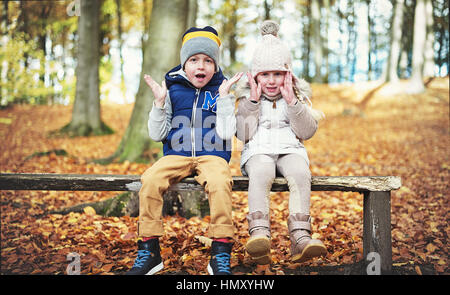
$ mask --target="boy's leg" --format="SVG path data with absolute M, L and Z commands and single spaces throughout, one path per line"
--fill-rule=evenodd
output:
M 209 236 L 212 238 L 234 238 L 234 227 L 232 219 L 232 201 L 231 197 L 232 193 L 232 186 L 233 182 L 229 165 L 224 159 L 217 156 L 202 156 L 194 158 L 195 171 L 197 172 L 196 181 L 204 187 L 209 199 L 210 210 L 211 218 L 209 230 Z
M 203 186 L 208 196 L 211 215 L 211 219 L 209 229 L 209 236 L 213 238 L 211 249 L 211 254 L 209 263 L 207 267 L 208 273 L 212 275 L 231 275 L 230 261 L 232 246 L 233 244 L 230 239 L 234 238 L 234 227 L 232 219 L 232 207 L 231 194 L 233 181 L 228 163 L 222 158 L 215 156 L 201 156 L 194 159 L 194 163 L 197 174 L 195 178 L 199 184 Z
M 163 200 L 163 195 L 171 185 L 180 181 L 193 173 L 192 158 L 188 157 L 169 155 L 161 158 L 145 171 L 141 178 L 142 187 L 139 192 L 139 210 L 138 235 L 141 237 L 162 236 L 164 231 L 161 218 L 162 214 Z

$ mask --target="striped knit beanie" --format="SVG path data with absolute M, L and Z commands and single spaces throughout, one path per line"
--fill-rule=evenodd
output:
M 212 26 L 207 26 L 203 28 L 199 28 L 193 27 L 189 29 L 183 34 L 182 41 L 182 46 L 180 52 L 180 59 L 182 67 L 184 68 L 184 65 L 188 58 L 196 54 L 201 53 L 207 55 L 213 59 L 215 63 L 216 73 L 219 69 L 219 60 L 220 50 L 219 50 L 221 43 L 217 32 Z

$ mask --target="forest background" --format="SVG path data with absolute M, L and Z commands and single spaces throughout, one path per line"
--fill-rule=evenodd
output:
M 378 0 L 374 1 L 320 0 L 281 0 L 277 1 L 227 0 L 136 0 L 68 1 L 2 1 L 0 8 L 0 132 L 1 139 L 0 172 L 140 174 L 162 155 L 161 145 L 148 139 L 147 118 L 154 98 L 141 77 L 147 73 L 160 80 L 168 70 L 179 63 L 180 36 L 189 27 L 211 25 L 217 29 L 222 40 L 221 66 L 227 76 L 247 69 L 255 43 L 259 40 L 259 25 L 265 18 L 280 22 L 280 37 L 292 48 L 294 72 L 312 83 L 314 106 L 325 112 L 326 118 L 320 125 L 318 133 L 306 145 L 310 155 L 312 175 L 394 175 L 402 177 L 402 187 L 391 196 L 394 270 L 398 273 L 448 274 L 449 251 L 448 247 L 449 141 L 449 94 L 448 65 L 449 57 L 448 0 Z M 81 274 L 118 274 L 131 267 L 136 251 L 136 217 L 119 214 L 108 216 L 89 207 L 81 211 L 64 214 L 51 212 L 82 203 L 106 200 L 114 196 L 112 192 L 1 191 L 1 274 L 63 274 L 67 272 L 67 254 L 78 253 L 81 257 Z M 274 227 L 272 268 L 258 269 L 248 263 L 243 247 L 248 236 L 245 218 L 247 208 L 246 193 L 233 193 L 234 219 L 237 229 L 232 265 L 235 273 L 352 273 L 352 266 L 362 260 L 362 197 L 357 193 L 313 192 L 311 197 L 315 236 L 323 240 L 329 251 L 327 256 L 302 265 L 290 265 L 286 224 L 287 193 L 273 193 L 271 208 Z M 167 232 L 161 243 L 166 273 L 205 274 L 208 248 L 195 237 L 205 235 L 209 216 L 182 217 L 177 214 L 164 217 Z M 240 142 L 235 140 L 231 166 L 234 175 L 239 175 Z

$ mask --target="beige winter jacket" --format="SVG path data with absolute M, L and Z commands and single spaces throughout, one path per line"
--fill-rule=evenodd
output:
M 309 164 L 309 161 L 306 150 L 302 141 L 311 138 L 315 133 L 318 127 L 318 122 L 319 118 L 314 116 L 316 111 L 309 108 L 303 103 L 299 101 L 294 106 L 289 106 L 283 96 L 273 102 L 262 95 L 260 101 L 256 103 L 249 100 L 249 85 L 238 89 L 236 93 L 239 100 L 238 108 L 236 116 L 236 137 L 245 143 L 241 156 L 241 169 L 243 174 L 246 175 L 244 167 L 246 162 L 255 154 L 284 154 L 293 153 L 301 155 Z M 312 94 L 308 83 L 303 80 L 297 80 L 296 86 L 301 95 L 308 97 Z

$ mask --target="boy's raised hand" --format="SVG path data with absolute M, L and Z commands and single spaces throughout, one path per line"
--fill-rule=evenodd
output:
M 285 76 L 283 87 L 282 85 L 280 88 L 281 94 L 288 104 L 288 105 L 292 105 L 296 102 L 296 98 L 293 90 L 293 86 L 292 81 L 293 83 L 293 77 L 291 72 L 289 71 L 288 70 Z
M 220 97 L 224 97 L 229 94 L 229 91 L 232 85 L 239 81 L 243 74 L 243 72 L 242 72 L 235 74 L 231 79 L 227 80 L 225 79 L 222 83 L 219 88 L 219 93 Z
M 155 82 L 150 75 L 145 74 L 144 76 L 144 80 L 145 80 L 147 84 L 151 89 L 155 98 L 154 102 L 156 106 L 161 108 L 163 107 L 165 102 L 165 98 L 167 94 L 167 88 L 164 80 L 162 83 L 162 86 Z
M 250 72 L 247 72 L 247 76 L 250 87 L 250 95 L 249 100 L 256 102 L 258 102 L 260 99 L 262 92 L 261 84 L 257 84 L 255 80 L 252 76 Z

